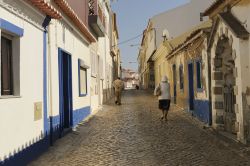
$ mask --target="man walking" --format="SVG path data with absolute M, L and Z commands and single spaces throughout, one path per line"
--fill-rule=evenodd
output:
M 113 86 L 115 90 L 115 104 L 120 105 L 121 105 L 121 93 L 124 86 L 123 81 L 119 78 L 121 77 L 117 77 L 117 79 L 113 82 Z

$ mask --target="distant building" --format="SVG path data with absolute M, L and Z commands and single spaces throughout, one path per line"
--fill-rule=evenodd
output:
M 136 72 L 130 69 L 122 69 L 122 79 L 124 82 L 125 89 L 133 89 L 137 87 L 135 86 L 139 86 L 139 74 Z
M 139 69 L 140 78 L 141 82 L 143 88 L 148 89 L 153 89 L 155 86 L 155 77 L 157 77 L 155 71 L 155 67 L 159 68 L 159 70 L 167 71 L 166 70 L 164 62 L 164 58 L 160 61 L 155 62 L 152 58 L 161 44 L 165 40 L 169 40 L 169 41 L 173 40 L 183 34 L 187 31 L 194 28 L 201 23 L 202 20 L 201 13 L 214 1 L 210 0 L 203 1 L 199 0 L 192 0 L 188 3 L 173 9 L 164 12 L 154 16 L 148 21 L 148 25 L 144 31 L 142 40 L 141 47 L 138 57 Z M 171 49 L 175 46 L 171 45 L 166 46 Z M 204 22 L 205 20 L 208 18 L 204 18 Z M 157 57 L 160 59 L 161 57 Z

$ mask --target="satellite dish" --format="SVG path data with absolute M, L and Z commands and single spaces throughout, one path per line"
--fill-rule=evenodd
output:
M 162 35 L 162 36 L 164 39 L 165 40 L 169 38 L 169 33 L 167 29 L 164 29 Z

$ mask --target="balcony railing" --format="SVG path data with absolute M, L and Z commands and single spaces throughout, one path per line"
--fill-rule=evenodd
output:
M 89 17 L 88 22 L 89 20 L 89 25 L 96 34 L 99 37 L 103 37 L 105 33 L 105 16 L 98 2 L 98 0 L 89 0 Z

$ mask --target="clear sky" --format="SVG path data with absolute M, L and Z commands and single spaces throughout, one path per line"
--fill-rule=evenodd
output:
M 112 9 L 117 15 L 117 20 L 119 35 L 119 42 L 122 42 L 132 38 L 141 34 L 146 27 L 149 19 L 155 15 L 189 2 L 191 0 L 115 0 L 112 4 Z M 122 67 L 132 69 L 137 71 L 138 66 L 137 62 L 137 58 L 140 46 L 138 44 L 140 44 L 142 35 L 140 37 L 127 43 L 119 45 L 121 51 L 121 55 Z M 137 45 L 132 47 L 129 45 Z

